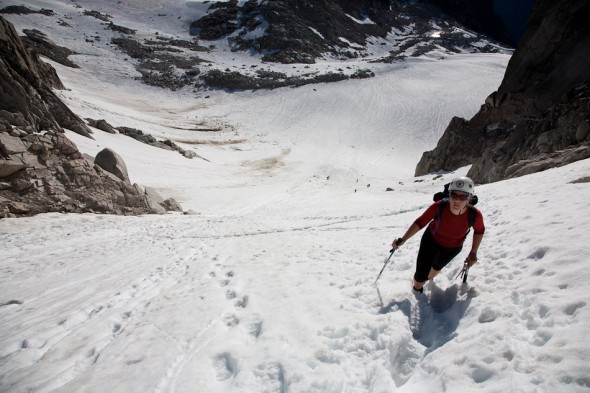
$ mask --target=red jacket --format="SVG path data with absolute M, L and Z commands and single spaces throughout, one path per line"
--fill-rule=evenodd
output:
M 438 223 L 438 209 L 442 200 L 431 205 L 415 222 L 421 229 L 430 223 L 429 229 L 435 241 L 443 247 L 452 248 L 458 247 L 462 245 L 469 229 L 468 218 L 468 209 L 459 216 L 454 215 L 450 209 L 450 203 L 446 204 L 440 218 L 440 226 Z M 476 208 L 476 217 L 473 228 L 475 234 L 484 234 L 485 228 L 482 213 Z

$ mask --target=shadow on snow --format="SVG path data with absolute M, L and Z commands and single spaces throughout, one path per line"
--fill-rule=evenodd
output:
M 414 340 L 427 348 L 426 353 L 431 352 L 441 347 L 454 338 L 456 330 L 469 305 L 474 294 L 465 283 L 460 286 L 456 284 L 444 290 L 437 287 L 431 281 L 429 294 L 414 294 L 415 299 L 393 300 L 384 305 L 378 287 L 377 290 L 381 306 L 378 312 L 383 314 L 400 311 L 407 317 L 410 329 Z

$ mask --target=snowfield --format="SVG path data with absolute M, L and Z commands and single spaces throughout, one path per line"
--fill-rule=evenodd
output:
M 92 155 L 109 146 L 125 158 L 131 181 L 156 188 L 165 197 L 175 197 L 189 213 L 133 217 L 49 214 L 0 221 L 0 392 L 220 392 L 380 393 L 389 392 L 590 392 L 590 315 L 588 283 L 589 183 L 576 181 L 590 175 L 590 159 L 533 175 L 476 187 L 487 231 L 466 285 L 456 278 L 470 245 L 426 287 L 424 295 L 412 295 L 411 285 L 420 232 L 394 254 L 377 284 L 373 285 L 395 238 L 401 236 L 447 181 L 469 169 L 415 178 L 412 173 L 423 151 L 433 149 L 453 115 L 470 118 L 502 79 L 509 55 L 461 54 L 439 59 L 425 57 L 397 64 L 376 66 L 376 78 L 256 92 L 168 92 L 124 78 L 123 62 L 101 60 L 74 70 L 52 63 L 68 90 L 57 92 L 78 116 L 105 119 L 114 126 L 136 127 L 161 139 L 168 138 L 201 156 L 190 160 L 174 152 L 146 146 L 127 137 L 94 130 L 94 141 L 67 131 L 82 152 Z M 40 17 L 10 16 L 20 29 Z M 29 2 L 57 10 L 71 6 L 57 1 Z M 152 12 L 161 12 L 162 1 L 151 0 Z M 123 10 L 144 9 L 127 1 Z M 193 1 L 191 13 L 206 7 Z M 316 67 L 334 67 L 329 60 Z M 217 131 L 194 131 L 201 126 Z

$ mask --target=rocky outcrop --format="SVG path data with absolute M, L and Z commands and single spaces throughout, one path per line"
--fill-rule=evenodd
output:
M 90 130 L 84 122 L 77 116 L 53 93 L 52 88 L 63 88 L 55 71 L 51 66 L 39 60 L 38 56 L 29 51 L 23 44 L 12 24 L 0 16 L 0 109 L 12 113 L 19 113 L 24 122 L 23 126 L 29 126 L 35 129 L 62 131 L 66 128 L 85 136 L 90 136 Z
M 89 126 L 111 134 L 116 134 L 117 132 L 107 121 L 103 119 L 97 120 L 86 118 L 85 120 L 87 121 Z
M 149 145 L 167 150 L 177 151 L 178 152 L 185 157 L 191 159 L 198 156 L 195 152 L 188 150 L 182 148 L 170 140 L 159 141 L 150 134 L 145 134 L 140 130 L 133 128 L 121 126 L 117 128 L 120 133 L 130 137 L 136 140 Z
M 289 86 L 294 87 L 298 87 L 311 84 L 337 82 L 345 80 L 370 78 L 376 76 L 373 72 L 367 69 L 360 69 L 350 75 L 343 72 L 311 73 L 304 76 L 290 76 L 284 73 L 264 70 L 255 71 L 253 75 L 245 75 L 236 71 L 228 71 L 214 70 L 205 74 L 202 78 L 206 86 L 213 88 L 219 88 L 231 91 L 243 90 L 272 89 Z
M 449 171 L 473 163 L 468 175 L 480 183 L 496 181 L 566 164 L 573 161 L 590 157 L 590 139 L 588 135 L 590 116 L 590 25 L 586 22 L 590 11 L 590 0 L 574 0 L 566 3 L 547 0 L 539 0 L 536 5 L 527 30 L 509 63 L 503 81 L 497 92 L 492 93 L 476 115 L 470 121 L 454 118 L 445 131 L 436 148 L 423 154 L 414 174 L 421 175 L 437 171 Z
M 67 67 L 75 68 L 79 68 L 79 66 L 72 62 L 68 57 L 76 53 L 66 48 L 56 45 L 53 41 L 49 40 L 43 32 L 35 29 L 31 30 L 26 29 L 22 31 L 27 35 L 21 38 L 25 45 L 30 50 L 34 50 L 35 52 Z M 60 87 L 54 86 L 56 88 Z
M 208 14 L 191 24 L 191 33 L 203 40 L 215 40 L 226 37 L 233 49 L 261 53 L 264 61 L 283 63 L 315 63 L 316 59 L 327 54 L 340 58 L 355 58 L 363 55 L 370 40 L 384 39 L 394 30 L 399 37 L 399 45 L 380 61 L 389 62 L 409 56 L 417 56 L 432 50 L 439 50 L 455 52 L 466 50 L 471 51 L 498 51 L 491 46 L 480 45 L 483 37 L 476 34 L 471 35 L 456 31 L 462 26 L 448 19 L 432 17 L 440 14 L 440 10 L 435 10 L 426 2 L 367 0 L 344 1 L 326 0 L 277 0 L 265 2 L 232 0 L 224 2 L 216 2 L 211 5 Z M 441 32 L 437 37 L 431 33 L 435 30 Z
M 158 140 L 151 135 L 137 129 L 123 126 L 119 127 L 114 127 L 105 120 L 103 119 L 97 120 L 89 118 L 85 118 L 90 126 L 109 133 L 114 134 L 119 133 L 130 137 L 138 141 L 149 145 L 167 150 L 171 150 L 176 151 L 185 157 L 191 159 L 198 156 L 194 151 L 186 150 L 170 140 Z
M 149 195 L 144 188 L 136 184 L 131 184 L 125 174 L 125 165 L 121 158 L 110 150 L 107 155 L 111 157 L 118 157 L 114 163 L 99 158 L 96 164 L 83 157 L 73 143 L 62 133 L 54 131 L 35 132 L 29 133 L 18 127 L 14 127 L 4 121 L 0 125 L 0 218 L 4 217 L 23 216 L 49 212 L 80 213 L 88 212 L 133 215 L 151 213 L 163 214 L 167 211 L 182 211 L 180 205 L 172 199 L 164 200 L 153 189 Z M 109 167 L 110 173 L 98 164 Z M 117 172 L 125 181 L 116 176 Z
M 51 89 L 62 87 L 55 71 L 27 49 L 10 23 L 0 17 L 0 218 L 5 217 L 29 215 L 47 212 L 88 212 L 126 214 L 137 214 L 165 212 L 164 206 L 157 209 L 150 207 L 151 200 L 141 187 L 111 176 L 99 166 L 84 158 L 77 148 L 65 135 L 62 126 L 90 137 L 90 128 L 64 105 Z
M 192 53 L 189 58 L 173 54 L 185 50 L 196 53 L 201 52 L 206 52 L 207 48 L 202 47 L 195 41 L 178 40 L 161 37 L 157 40 L 146 40 L 142 43 L 129 37 L 112 38 L 111 43 L 115 45 L 122 51 L 138 61 L 136 68 L 142 75 L 141 80 L 146 84 L 170 89 L 177 90 L 194 83 L 200 72 L 198 67 L 204 60 Z M 183 73 L 178 75 L 181 69 Z
M 31 215 L 47 212 L 87 212 L 129 214 L 155 213 L 148 206 L 147 197 L 136 190 L 133 185 L 110 177 L 104 170 L 83 158 L 74 144 L 66 138 L 64 134 L 56 131 L 35 132 L 29 133 L 17 128 L 8 131 L 4 130 L 0 131 L 0 181 L 4 185 L 0 191 L 0 217 Z

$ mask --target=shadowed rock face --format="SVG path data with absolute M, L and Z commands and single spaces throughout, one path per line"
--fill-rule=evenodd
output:
M 590 25 L 587 20 L 590 10 L 590 0 L 575 0 L 567 2 L 556 2 L 548 0 L 539 0 L 536 5 L 527 30 L 509 63 L 503 80 L 497 92 L 492 93 L 476 115 L 470 121 L 454 118 L 447 128 L 435 149 L 425 153 L 417 166 L 415 174 L 422 175 L 437 171 L 449 171 L 473 163 L 468 175 L 480 183 L 491 182 L 535 172 L 590 157 L 590 141 L 588 134 L 590 115 Z
M 62 84 L 52 67 L 40 61 L 38 57 L 27 49 L 10 23 L 0 17 L 0 217 L 29 215 L 47 212 L 93 212 L 123 214 L 155 213 L 156 209 L 149 206 L 149 200 L 142 188 L 109 176 L 104 170 L 82 157 L 76 146 L 66 138 L 62 126 L 89 137 L 90 129 L 57 98 L 50 88 L 62 88 Z

